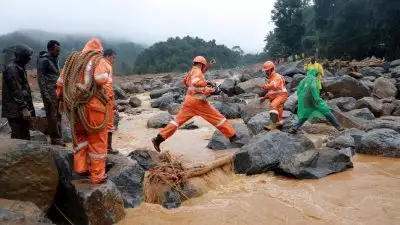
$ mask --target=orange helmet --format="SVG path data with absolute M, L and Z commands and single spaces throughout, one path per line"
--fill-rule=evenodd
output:
M 269 61 L 268 61 L 264 63 L 263 66 L 263 71 L 268 71 L 272 69 L 276 70 L 275 69 L 275 66 L 273 62 Z
M 207 66 L 207 60 L 202 56 L 197 56 L 193 59 L 193 63 L 200 63 L 206 66 Z

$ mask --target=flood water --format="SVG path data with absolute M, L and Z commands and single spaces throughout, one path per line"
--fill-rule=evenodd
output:
M 320 180 L 297 180 L 266 174 L 251 176 L 225 174 L 230 180 L 219 186 L 198 198 L 194 198 L 184 202 L 180 208 L 168 210 L 159 205 L 144 203 L 139 207 L 126 210 L 126 218 L 118 225 L 145 224 L 157 225 L 180 224 L 203 225 L 232 224 L 370 224 L 400 224 L 400 159 L 393 159 L 358 155 L 353 158 L 354 168 L 342 173 L 332 175 Z M 215 129 L 199 118 L 193 120 L 202 127 L 196 130 L 180 130 L 162 145 L 162 150 L 168 150 L 183 157 L 187 164 L 207 163 L 225 155 L 232 154 L 237 150 L 215 152 L 206 148 L 208 141 Z M 130 116 L 126 115 L 120 124 L 120 128 L 116 136 L 115 146 L 125 152 L 140 147 L 151 147 L 149 139 L 159 132 L 155 129 L 146 129 L 147 119 L 159 111 L 151 110 L 136 116 Z M 141 96 L 142 100 L 147 100 L 147 96 Z

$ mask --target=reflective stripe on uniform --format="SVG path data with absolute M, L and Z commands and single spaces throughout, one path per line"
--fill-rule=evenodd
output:
M 101 154 L 89 153 L 88 156 L 92 159 L 105 159 L 107 155 L 108 154 Z
M 205 88 L 203 87 L 197 87 L 191 86 L 187 89 L 190 91 L 192 90 L 198 92 L 203 92 Z
M 287 89 L 286 88 L 283 90 L 273 91 L 269 91 L 268 94 L 276 94 L 283 93 L 287 93 Z
M 108 76 L 108 73 L 103 73 L 95 76 L 95 80 L 98 81 L 99 80 L 108 78 L 109 74 Z
M 87 65 L 85 71 L 85 81 L 84 79 L 85 84 L 91 84 L 91 78 L 92 80 L 91 75 L 92 65 L 92 61 L 90 61 Z
M 179 124 L 178 123 L 174 121 L 171 121 L 169 122 L 177 127 L 179 127 Z
M 63 78 L 60 76 L 57 81 L 59 83 L 63 83 Z
M 225 118 L 224 118 L 215 126 L 218 127 L 219 127 L 223 125 L 227 119 Z
M 75 148 L 75 151 L 78 151 L 88 146 L 88 141 L 83 142 L 79 143 L 78 144 Z
M 200 82 L 200 78 L 197 77 L 193 79 L 192 78 L 191 83 L 192 85 L 198 82 L 199 80 Z

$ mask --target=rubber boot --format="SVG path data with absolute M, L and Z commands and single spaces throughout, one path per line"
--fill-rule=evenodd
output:
M 118 151 L 113 149 L 112 146 L 112 132 L 108 132 L 107 148 L 107 154 L 116 154 L 120 153 Z
M 277 129 L 278 115 L 278 114 L 271 112 L 270 113 L 270 118 L 272 123 L 269 124 L 264 127 L 265 129 L 265 130 L 269 131 Z
M 155 149 L 157 152 L 161 152 L 160 145 L 161 143 L 165 141 L 165 139 L 159 134 L 158 133 L 157 137 L 156 137 L 151 140 Z

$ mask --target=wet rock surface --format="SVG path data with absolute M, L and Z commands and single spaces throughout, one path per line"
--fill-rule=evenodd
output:
M 147 128 L 162 128 L 166 126 L 167 126 L 170 121 L 174 120 L 174 118 L 169 113 L 165 112 L 152 116 L 148 121 L 147 124 Z
M 346 112 L 353 110 L 356 108 L 356 99 L 355 99 L 351 97 L 339 97 L 341 98 L 337 98 L 327 101 L 328 106 L 329 105 L 336 105 L 341 111 Z
M 236 134 L 239 139 L 239 141 L 231 143 L 229 139 L 230 138 L 225 137 L 220 131 L 215 131 L 210 141 L 206 147 L 215 150 L 222 150 L 226 149 L 242 147 L 243 145 L 248 143 L 250 139 L 250 135 L 249 130 L 248 130 L 246 125 L 242 123 L 233 123 L 232 125 L 233 127 L 236 132 Z
M 332 78 L 326 78 L 324 81 L 324 90 L 333 94 L 335 98 L 342 97 L 352 97 L 356 99 L 359 99 L 368 96 L 370 96 L 370 92 L 369 88 L 362 83 L 356 79 L 346 75 L 344 75 L 344 76 Z
M 269 111 L 269 108 L 270 102 L 267 100 L 262 103 L 261 103 L 259 99 L 254 99 L 251 101 L 244 107 L 241 117 L 246 124 L 252 117 L 253 117 L 260 113 Z
M 218 102 L 213 104 L 213 106 L 223 115 L 228 119 L 231 119 L 240 118 L 242 114 L 242 112 L 245 107 L 245 105 L 244 104 L 234 103 L 220 102 Z
M 400 134 L 394 130 L 388 129 L 373 129 L 375 130 L 368 131 L 361 139 L 359 144 L 356 149 L 357 153 L 374 155 L 378 156 L 391 157 L 400 158 Z
M 397 94 L 397 89 L 395 85 L 390 80 L 383 77 L 379 77 L 381 78 L 376 79 L 372 93 L 372 95 L 380 99 L 388 98 L 393 97 L 391 98 L 395 98 Z
M 142 103 L 142 101 L 137 97 L 134 96 L 130 98 L 129 101 L 129 105 L 134 108 L 140 107 Z
M 53 202 L 56 192 L 59 179 L 56 166 L 53 160 L 51 149 L 49 146 L 43 145 L 39 142 L 18 140 L 14 139 L 1 139 L 0 154 L 0 185 L 0 198 L 4 198 L 13 200 L 28 201 L 32 202 L 45 212 L 49 209 Z
M 161 162 L 159 158 L 159 154 L 157 152 L 146 149 L 137 149 L 128 154 L 128 157 L 135 161 L 146 171 L 152 168 L 157 165 Z
M 46 224 L 54 224 L 46 217 L 45 213 L 37 207 L 34 203 L 25 201 L 20 201 L 4 199 L 0 199 L 0 224 L 31 224 L 35 225 Z

